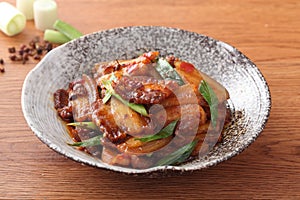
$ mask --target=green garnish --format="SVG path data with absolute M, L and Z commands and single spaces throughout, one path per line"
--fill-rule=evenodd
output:
M 83 147 L 87 147 L 101 145 L 102 143 L 101 144 L 101 139 L 103 136 L 101 135 L 97 135 L 99 136 L 96 136 L 87 140 L 84 140 L 80 142 L 76 142 L 71 144 L 67 144 L 71 146 Z
M 112 93 L 107 90 L 106 90 L 104 98 L 102 100 L 103 104 L 106 104 L 108 102 L 112 95 Z
M 163 79 L 168 80 L 172 80 L 177 82 L 179 86 L 180 85 L 184 85 L 184 83 L 180 75 L 174 69 L 169 63 L 167 60 L 160 58 L 159 58 L 156 65 L 156 69 Z
M 145 108 L 142 104 L 137 104 L 131 103 L 125 100 L 119 95 L 116 93 L 115 92 L 111 84 L 111 81 L 107 80 L 103 80 L 102 83 L 105 88 L 106 88 L 107 92 L 107 93 L 104 98 L 106 103 L 110 97 L 110 96 L 114 96 L 116 98 L 124 104 L 133 110 L 143 115 L 144 116 L 148 116 L 148 114 Z M 104 99 L 103 102 L 104 104 Z
M 72 122 L 74 123 L 69 123 L 66 125 L 71 126 L 78 126 L 84 128 L 95 130 L 97 130 L 97 126 L 92 122 Z
M 155 140 L 166 138 L 172 135 L 176 126 L 176 125 L 178 121 L 179 120 L 176 120 L 172 122 L 167 125 L 167 126 L 157 133 L 152 135 L 146 136 L 141 138 L 137 138 L 134 140 L 139 140 L 143 142 L 149 142 Z
M 69 24 L 60 20 L 56 20 L 53 26 L 54 28 L 66 36 L 71 40 L 76 39 L 82 36 L 83 34 L 79 31 Z
M 156 166 L 173 165 L 179 164 L 185 161 L 189 157 L 196 145 L 198 141 L 196 140 L 195 140 L 190 143 L 182 147 L 176 151 L 168 155 L 162 159 L 157 162 L 156 165 Z
M 218 115 L 218 105 L 219 103 L 218 98 L 214 91 L 213 90 L 205 80 L 202 80 L 200 84 L 198 89 L 199 91 L 203 97 L 207 102 L 210 108 L 211 118 L 211 120 L 213 127 L 216 127 Z
M 51 42 L 52 43 L 62 44 L 67 42 L 71 40 L 66 36 L 60 32 L 55 30 L 46 29 L 44 33 L 44 40 L 47 41 Z
M 116 80 L 117 79 L 114 73 L 113 72 L 109 80 L 110 81 L 109 85 L 108 83 L 106 83 L 106 87 L 110 88 L 106 90 L 104 98 L 102 100 L 103 104 L 107 103 L 111 97 L 112 95 L 111 91 L 113 91 L 113 89 L 111 85 L 111 82 Z

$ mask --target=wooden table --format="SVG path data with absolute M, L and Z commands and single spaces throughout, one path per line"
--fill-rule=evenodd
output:
M 160 0 L 146 1 L 130 0 L 126 1 L 120 0 L 57 0 L 60 18 L 72 24 L 84 33 L 90 33 L 96 31 L 122 26 L 143 25 L 154 25 L 176 27 L 204 34 L 226 42 L 236 47 L 256 63 L 269 83 L 272 97 L 272 111 L 266 127 L 260 137 L 247 149 L 239 155 L 227 161 L 209 169 L 183 174 L 175 174 L 165 177 L 130 176 L 82 165 L 55 153 L 35 137 L 25 121 L 22 113 L 20 100 L 22 84 L 27 73 L 34 67 L 37 62 L 32 60 L 25 65 L 11 62 L 8 57 L 8 47 L 14 46 L 18 47 L 21 43 L 27 43 L 36 35 L 42 36 L 42 32 L 35 29 L 33 21 L 28 21 L 26 29 L 20 34 L 14 37 L 8 37 L 0 32 L 0 57 L 5 60 L 5 73 L 0 75 L 0 198 L 7 199 L 176 199 L 224 198 L 235 199 L 240 198 L 295 199 L 300 198 L 300 62 L 300 2 L 296 0 L 265 0 L 261 1 L 215 0 L 188 0 L 184 1 L 174 0 Z M 7 1 L 14 4 L 13 0 Z

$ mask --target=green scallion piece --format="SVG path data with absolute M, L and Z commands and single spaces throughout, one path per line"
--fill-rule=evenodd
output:
M 156 165 L 157 166 L 174 165 L 179 164 L 185 161 L 189 157 L 196 145 L 198 141 L 196 140 L 195 140 L 190 143 L 182 147 L 176 151 L 168 155 L 157 162 Z
M 46 41 L 50 41 L 48 42 L 59 44 L 63 44 L 71 40 L 66 36 L 60 32 L 55 30 L 47 29 L 46 29 L 44 33 L 44 40 Z
M 96 136 L 87 140 L 84 140 L 80 142 L 76 142 L 71 144 L 67 144 L 71 146 L 82 147 L 87 147 L 100 145 L 102 144 L 101 140 L 103 136 L 101 135 L 97 135 L 99 136 Z
M 161 76 L 163 79 L 168 80 L 172 80 L 177 82 L 179 86 L 184 85 L 184 82 L 181 77 L 176 71 L 169 63 L 167 60 L 160 58 L 159 58 L 155 67 L 157 71 Z
M 146 136 L 141 138 L 137 138 L 134 140 L 139 140 L 143 142 L 149 142 L 155 140 L 166 138 L 172 135 L 176 126 L 176 125 L 178 121 L 179 120 L 176 120 L 172 122 L 167 125 L 167 126 L 157 133 L 152 135 Z
M 53 28 L 57 30 L 66 36 L 71 40 L 76 39 L 82 36 L 83 34 L 75 28 L 69 24 L 60 20 L 56 20 L 53 26 Z
M 218 115 L 218 107 L 219 101 L 217 96 L 213 90 L 208 83 L 204 80 L 202 80 L 200 84 L 198 89 L 201 94 L 208 104 L 210 108 L 211 118 L 211 122 L 213 127 L 216 127 Z
M 133 110 L 143 115 L 144 116 L 148 116 L 148 114 L 143 104 L 137 104 L 131 103 L 123 99 L 121 96 L 116 93 L 115 92 L 111 84 L 111 81 L 109 80 L 103 80 L 102 83 L 105 88 L 106 88 L 107 92 L 105 97 L 104 98 L 103 102 L 107 102 L 111 95 L 113 96 L 127 106 Z

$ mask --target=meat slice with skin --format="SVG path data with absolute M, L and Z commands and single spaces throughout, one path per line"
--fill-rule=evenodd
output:
M 110 102 L 106 104 L 103 104 L 102 100 L 99 100 L 93 104 L 94 111 L 92 115 L 92 118 L 94 122 L 109 140 L 114 143 L 119 143 L 124 141 L 127 137 L 132 136 L 141 136 L 149 134 L 153 134 L 154 130 L 154 126 L 147 117 L 142 116 L 131 109 L 112 96 Z
M 72 108 L 73 107 L 69 106 L 69 93 L 68 91 L 63 89 L 60 89 L 56 91 L 53 96 L 54 96 L 54 107 L 57 111 L 58 115 L 60 116 L 63 121 L 68 122 L 72 122 L 73 120 Z
M 138 63 L 128 67 L 125 71 L 124 74 L 130 76 L 146 76 L 159 80 L 163 79 L 162 78 L 160 74 L 159 74 L 155 67 L 156 64 L 154 63 L 146 64 L 142 63 Z
M 151 127 L 151 125 L 148 118 L 141 115 L 130 108 L 114 97 L 112 97 L 110 101 L 111 111 L 112 115 L 114 116 L 114 120 L 120 130 L 132 136 L 141 136 L 147 134 L 151 134 L 153 131 Z
M 69 96 L 68 91 L 67 91 L 63 89 L 60 89 L 56 91 L 53 96 L 54 96 L 54 108 L 57 109 L 62 108 L 66 106 L 68 106 L 69 100 Z
M 100 77 L 119 70 L 128 68 L 136 64 L 149 64 L 155 61 L 159 54 L 159 52 L 156 52 L 155 51 L 151 52 L 145 53 L 138 57 L 134 59 L 128 60 L 118 60 L 110 62 L 104 62 L 95 64 L 95 78 Z
M 69 99 L 70 99 L 69 103 L 72 108 L 73 117 L 75 121 L 80 121 L 80 122 L 88 120 L 91 120 L 91 116 L 92 112 L 91 105 L 99 98 L 99 94 L 97 88 L 96 82 L 93 79 L 86 75 L 83 75 L 81 80 L 74 83 L 70 86 L 71 90 L 69 94 Z
M 159 103 L 171 95 L 174 90 L 179 87 L 175 81 L 167 80 L 156 80 L 156 79 L 143 76 L 138 76 L 134 77 L 124 76 L 116 84 L 115 89 L 116 93 L 120 95 L 124 99 L 130 102 L 138 104 L 157 104 Z
M 108 104 L 103 104 L 101 99 L 100 99 L 93 103 L 92 108 L 93 108 L 92 117 L 93 122 L 98 126 L 100 131 L 103 132 L 105 138 L 106 136 L 110 141 L 114 143 L 118 143 L 122 142 L 126 139 L 127 135 L 125 131 L 120 130 L 118 125 L 116 123 L 113 115 L 111 111 L 111 106 Z
M 165 146 L 172 140 L 173 136 L 169 136 L 169 137 L 156 140 L 148 142 L 140 142 L 142 141 L 135 139 L 137 138 L 131 138 L 120 144 L 117 147 L 120 152 L 123 152 L 131 155 L 135 155 L 146 154 L 151 153 L 157 151 Z
M 197 70 L 191 63 L 183 62 L 185 61 L 175 60 L 174 63 L 175 69 L 179 75 L 183 78 L 186 83 L 190 83 L 196 87 L 198 87 L 202 80 L 205 80 L 212 88 L 215 92 L 219 99 L 220 101 L 220 99 L 224 100 L 229 99 L 229 94 L 225 87 L 223 86 L 215 80 L 210 77 L 204 73 Z
M 190 84 L 187 84 L 180 86 L 175 92 L 161 102 L 161 105 L 165 107 L 173 106 L 177 106 L 187 104 L 198 104 L 202 106 L 203 105 L 207 105 L 207 103 L 194 86 Z

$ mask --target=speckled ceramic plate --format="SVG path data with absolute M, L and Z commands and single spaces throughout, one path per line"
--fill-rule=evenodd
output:
M 22 109 L 28 124 L 37 137 L 52 149 L 74 160 L 90 165 L 115 171 L 135 174 L 169 170 L 182 171 L 199 170 L 217 164 L 238 154 L 251 144 L 261 133 L 267 121 L 270 112 L 271 102 L 268 86 L 263 76 L 255 65 L 248 58 L 235 48 L 225 43 L 203 35 L 178 29 L 162 27 L 124 27 L 90 34 L 54 49 L 29 73 L 24 82 L 22 93 Z M 163 56 L 172 54 L 181 59 L 190 62 L 225 86 L 230 94 L 229 106 L 233 114 L 233 123 L 226 129 L 224 141 L 219 144 L 206 156 L 191 162 L 178 166 L 164 166 L 138 170 L 109 165 L 66 144 L 72 142 L 64 125 L 58 118 L 53 105 L 53 93 L 60 88 L 66 88 L 69 82 L 79 77 L 84 73 L 88 73 L 95 63 L 119 59 L 127 59 L 135 57 L 149 50 L 158 50 Z

